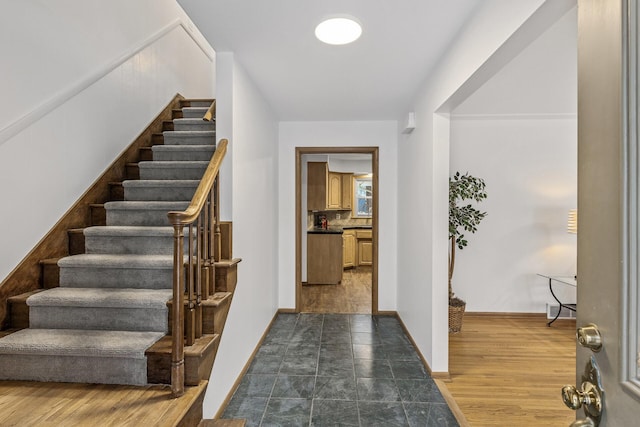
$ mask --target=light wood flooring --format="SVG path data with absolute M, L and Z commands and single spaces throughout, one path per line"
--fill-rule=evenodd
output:
M 344 270 L 342 283 L 335 285 L 302 285 L 302 301 L 301 312 L 330 313 L 371 314 L 372 298 L 372 268 L 367 266 L 361 266 L 356 268 Z
M 0 381 L 0 426 L 118 426 L 174 426 L 189 409 L 206 386 L 206 381 L 197 387 L 187 387 L 185 395 L 178 399 L 171 398 L 170 388 L 163 386 L 148 386 L 142 387 L 60 383 L 49 383 L 6 381 Z
M 561 388 L 566 384 L 575 384 L 575 320 L 556 321 L 551 327 L 547 327 L 545 316 L 511 317 L 499 315 L 474 315 L 465 314 L 462 333 L 450 335 L 449 365 L 451 380 L 446 385 L 470 425 L 474 427 L 495 426 L 568 426 L 575 418 L 575 413 L 564 406 L 561 397 Z

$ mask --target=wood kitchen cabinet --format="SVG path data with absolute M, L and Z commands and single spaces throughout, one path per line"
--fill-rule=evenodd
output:
M 349 173 L 342 173 L 341 176 L 341 201 L 342 199 L 341 206 L 343 210 L 352 210 L 353 192 L 353 174 Z
M 343 233 L 343 268 L 356 267 L 356 236 L 354 230 L 345 230 Z
M 342 174 L 333 172 L 328 172 L 327 179 L 327 209 L 342 209 Z
M 343 264 L 342 255 L 342 250 L 343 242 L 342 233 L 309 233 L 307 236 L 307 284 L 339 284 L 342 279 Z
M 328 171 L 328 164 L 325 162 L 309 162 L 307 168 L 307 210 L 312 211 L 341 210 L 350 210 L 352 205 L 353 190 L 352 189 L 352 174 L 334 172 Z
M 356 230 L 357 246 L 357 265 L 372 265 L 373 261 L 373 253 L 372 230 Z

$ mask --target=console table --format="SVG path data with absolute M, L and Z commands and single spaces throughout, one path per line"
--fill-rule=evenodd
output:
M 537 275 L 543 277 L 548 280 L 549 288 L 551 294 L 556 301 L 559 305 L 558 313 L 556 314 L 555 318 L 548 322 L 546 325 L 550 327 L 553 322 L 557 320 L 563 307 L 576 313 L 577 304 L 564 303 L 555 295 L 553 287 L 555 283 L 565 286 L 569 286 L 577 288 L 577 281 L 575 276 L 554 276 L 542 274 Z

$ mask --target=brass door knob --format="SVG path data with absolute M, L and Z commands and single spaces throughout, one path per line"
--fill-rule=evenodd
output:
M 602 338 L 597 326 L 598 325 L 593 324 L 589 324 L 585 326 L 577 329 L 576 336 L 578 343 L 584 347 L 591 349 L 594 352 L 599 352 L 602 347 Z
M 594 418 L 599 418 L 602 412 L 602 402 L 600 390 L 590 382 L 587 381 L 582 383 L 582 390 L 579 390 L 575 387 L 571 385 L 567 385 L 562 388 L 562 398 L 565 405 L 571 409 L 576 410 L 584 406 L 584 410 L 587 415 Z
M 590 418 L 585 418 L 587 419 L 577 420 L 570 424 L 570 427 L 596 427 L 596 425 L 594 421 Z

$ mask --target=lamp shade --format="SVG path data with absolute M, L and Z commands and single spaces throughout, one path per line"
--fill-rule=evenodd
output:
M 568 217 L 567 233 L 577 234 L 578 228 L 578 213 L 577 209 L 570 209 L 569 212 Z

